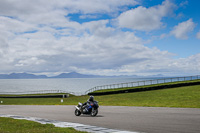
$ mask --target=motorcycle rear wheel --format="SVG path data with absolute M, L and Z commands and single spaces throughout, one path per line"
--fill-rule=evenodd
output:
M 82 115 L 81 114 L 81 113 L 77 108 L 75 111 L 75 115 L 78 116 Z

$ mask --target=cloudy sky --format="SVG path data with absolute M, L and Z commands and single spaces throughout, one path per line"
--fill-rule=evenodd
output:
M 37 74 L 46 74 L 50 76 L 64 72 L 70 72 L 74 71 L 85 74 L 114 75 L 152 75 L 161 74 L 169 76 L 186 75 L 195 75 L 200 74 L 200 20 L 199 11 L 200 1 L 196 0 L 103 0 L 0 0 L 0 74 L 16 72 L 25 72 Z

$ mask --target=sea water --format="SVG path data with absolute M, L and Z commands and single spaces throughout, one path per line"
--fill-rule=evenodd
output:
M 88 90 L 96 86 L 97 86 L 122 83 L 139 81 L 151 79 L 149 78 L 61 78 L 57 79 L 0 79 L 0 94 L 7 93 L 13 93 L 20 92 L 18 93 L 25 92 L 31 92 L 45 90 L 60 90 L 68 92 L 81 93 L 83 93 Z

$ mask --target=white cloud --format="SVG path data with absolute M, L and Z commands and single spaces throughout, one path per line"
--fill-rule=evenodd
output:
M 134 9 L 132 9 L 128 11 L 122 13 L 118 18 L 118 22 L 120 27 L 124 27 L 129 28 L 136 30 L 149 31 L 157 29 L 160 29 L 163 25 L 162 21 L 161 23 L 162 18 L 167 16 L 168 15 L 172 13 L 176 6 L 168 0 L 165 0 L 161 5 L 155 6 L 148 8 L 147 8 L 140 6 Z
M 181 39 L 188 39 L 188 33 L 190 33 L 195 28 L 195 24 L 192 19 L 190 19 L 188 20 L 178 24 L 179 25 L 175 26 L 171 32 L 171 35 L 174 35 L 176 38 Z
M 91 0 L 82 0 L 76 1 L 70 0 L 72 1 L 67 1 L 65 4 L 69 10 L 77 10 L 83 13 L 83 14 L 94 13 L 106 13 L 110 14 L 111 13 L 115 13 L 116 11 L 123 10 L 121 7 L 129 5 L 130 6 L 134 6 L 138 4 L 138 2 L 134 0 L 122 0 L 124 1 L 118 0 Z
M 60 1 L 52 0 L 33 0 L 35 1 L 29 0 L 25 0 L 27 1 L 21 0 L 7 0 L 5 1 L 0 1 L 0 13 L 5 15 L 8 16 L 13 16 L 17 17 L 22 16 L 26 16 L 37 14 L 42 14 L 49 13 L 53 11 L 63 12 L 66 16 L 69 13 L 80 13 L 84 14 L 97 13 L 103 13 L 108 14 L 117 12 L 123 10 L 122 6 L 128 6 L 126 5 L 133 6 L 140 4 L 137 1 L 133 0 L 122 0 L 124 1 L 118 0 L 75 0 L 77 1 L 71 0 L 64 0 Z
M 33 1 L 11 0 L 0 1 L 0 67 L 0 73 L 13 72 L 35 72 L 50 73 L 75 71 L 95 74 L 103 74 L 107 75 L 116 74 L 146 74 L 150 73 L 154 74 L 174 72 L 178 70 L 191 71 L 200 70 L 193 66 L 198 61 L 199 55 L 180 60 L 175 60 L 171 59 L 172 54 L 166 51 L 162 51 L 156 48 L 149 48 L 145 46 L 143 40 L 137 36 L 132 32 L 124 32 L 117 28 L 110 26 L 110 20 L 103 20 L 93 21 L 81 24 L 77 22 L 70 20 L 69 13 L 80 13 L 80 16 L 91 17 L 92 15 L 117 13 L 126 10 L 119 8 L 125 5 L 130 5 L 134 6 L 137 2 L 130 0 L 109 0 L 111 1 L 103 0 L 86 1 L 82 0 L 78 1 L 70 0 L 55 1 L 51 0 L 45 1 L 37 0 Z M 130 11 L 130 14 L 136 13 L 135 17 L 141 20 L 141 25 L 134 20 L 133 19 L 134 25 L 130 25 L 131 28 L 148 31 L 158 29 L 164 25 L 161 23 L 162 17 L 169 15 L 170 9 L 174 9 L 174 5 L 167 0 L 160 5 L 149 8 L 139 7 Z M 188 62 L 187 68 L 184 68 L 183 62 Z M 143 10 L 143 14 L 137 15 Z M 123 14 L 129 13 L 129 10 Z M 149 19 L 148 12 L 151 16 Z
M 196 35 L 197 39 L 200 39 L 200 30 Z
M 176 67 L 175 71 L 176 69 L 177 73 L 182 73 L 180 72 L 185 73 L 191 74 L 195 75 L 194 74 L 196 75 L 200 70 L 200 54 L 196 54 L 196 55 L 189 56 L 188 58 L 181 58 L 174 61 L 173 64 L 171 64 L 175 69 Z
M 11 64 L 10 71 L 16 71 L 18 70 L 38 72 L 39 71 L 50 71 L 55 72 L 60 71 L 62 72 L 78 70 L 88 70 L 93 71 L 100 70 L 104 71 L 105 70 L 115 71 L 115 72 L 125 65 L 132 64 L 136 65 L 141 62 L 144 62 L 148 60 L 153 60 L 158 57 L 168 57 L 170 53 L 163 52 L 158 50 L 147 48 L 142 45 L 142 40 L 130 32 L 122 32 L 110 27 L 105 26 L 110 22 L 107 20 L 102 20 L 85 23 L 79 25 L 79 29 L 69 29 L 69 31 L 63 30 L 59 31 L 67 32 L 68 35 L 67 36 L 63 36 L 58 39 L 54 36 L 55 33 L 60 34 L 55 30 L 51 30 L 51 28 L 42 28 L 37 30 L 39 31 L 32 33 L 28 33 L 13 35 L 13 38 L 11 40 L 7 40 L 7 44 L 5 48 L 7 47 L 7 54 L 2 58 L 11 60 L 5 64 Z M 68 32 L 72 32 L 72 31 L 77 33 L 80 32 L 80 34 L 68 34 Z M 5 38 L 9 38 L 9 36 L 5 36 Z
M 37 58 L 38 57 L 30 57 L 32 58 L 28 58 L 24 60 L 19 60 L 18 63 L 14 66 L 20 66 L 21 67 L 29 65 L 28 66 L 32 65 L 30 66 L 35 65 L 42 65 L 40 64 L 45 63 L 45 61 Z
M 83 19 L 89 18 L 94 19 L 95 19 L 99 17 L 98 15 L 91 15 L 85 14 L 87 15 L 82 15 L 78 18 Z
M 0 21 L 1 19 L 0 23 L 1 31 L 7 32 L 18 33 L 22 33 L 28 31 L 34 30 L 35 28 L 35 26 L 31 24 L 27 23 L 24 22 L 19 20 L 7 17 L 1 16 L 0 17 Z
M 184 1 L 183 0 L 180 4 L 180 7 L 184 7 L 188 5 L 188 0 Z

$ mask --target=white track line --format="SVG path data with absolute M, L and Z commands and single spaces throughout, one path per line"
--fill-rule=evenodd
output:
M 138 132 L 124 131 L 112 129 L 100 127 L 88 125 L 86 125 L 78 123 L 64 122 L 53 120 L 44 119 L 40 118 L 32 117 L 28 117 L 13 115 L 1 115 L 0 113 L 0 117 L 8 117 L 16 119 L 23 119 L 32 121 L 37 122 L 43 124 L 52 124 L 56 126 L 57 127 L 71 127 L 75 129 L 80 131 L 84 131 L 94 133 L 140 133 Z

